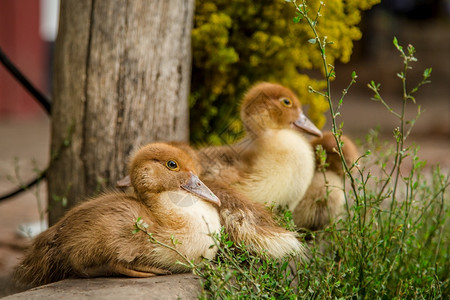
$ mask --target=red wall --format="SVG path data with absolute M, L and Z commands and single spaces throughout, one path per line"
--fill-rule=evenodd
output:
M 31 0 L 0 0 L 0 47 L 3 51 L 31 82 L 41 91 L 45 93 L 47 85 L 47 47 L 45 42 L 40 39 L 39 32 L 39 1 Z M 5 68 L 0 63 L 0 120 L 6 117 L 14 117 L 19 116 L 28 117 L 42 115 L 43 111 L 41 108 L 22 86 L 17 82 Z

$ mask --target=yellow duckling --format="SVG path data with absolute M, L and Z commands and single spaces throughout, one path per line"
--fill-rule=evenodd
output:
M 293 211 L 305 194 L 313 178 L 315 169 L 315 162 L 313 149 L 311 145 L 301 132 L 307 132 L 320 137 L 322 134 L 302 112 L 300 102 L 292 91 L 282 85 L 263 82 L 252 87 L 246 94 L 241 106 L 241 118 L 246 130 L 246 136 L 240 141 L 233 145 L 218 147 L 208 147 L 200 150 L 199 154 L 203 169 L 202 176 L 208 178 L 219 178 L 231 183 L 238 190 L 251 200 L 258 202 L 286 206 Z

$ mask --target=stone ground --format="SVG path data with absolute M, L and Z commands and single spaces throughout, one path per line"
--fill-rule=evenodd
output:
M 123 278 L 80 280 L 67 280 L 51 285 L 45 289 L 39 288 L 7 299 L 29 299 L 37 295 L 50 299 L 66 298 L 65 290 L 69 290 L 74 299 L 87 298 L 94 293 L 97 299 L 124 299 L 124 288 L 130 299 L 142 299 L 152 295 L 169 295 L 160 293 L 170 291 L 172 295 L 186 297 L 196 295 L 198 290 L 198 282 L 191 274 L 171 276 L 144 279 L 127 279 Z M 0 150 L 0 194 L 10 191 L 16 181 L 15 169 L 19 170 L 19 178 L 26 181 L 34 176 L 34 169 L 45 169 L 48 162 L 49 150 L 50 122 L 45 117 L 32 120 L 0 120 L 0 139 L 2 143 Z M 11 272 L 22 256 L 31 239 L 19 234 L 19 228 L 22 224 L 40 221 L 39 211 L 45 209 L 46 187 L 43 182 L 38 189 L 35 188 L 16 197 L 0 202 L 0 298 L 9 295 L 20 290 L 12 287 L 10 280 Z M 416 134 L 412 135 L 410 140 L 421 146 L 419 153 L 421 159 L 427 160 L 429 166 L 439 163 L 447 172 L 450 168 L 450 99 L 444 95 L 421 104 L 426 111 L 416 125 Z M 365 94 L 347 99 L 342 109 L 345 122 L 344 131 L 354 138 L 362 138 L 369 129 L 380 125 L 382 139 L 392 140 L 390 133 L 395 122 L 380 104 L 368 100 Z M 42 202 L 39 210 L 38 202 Z
M 153 278 L 105 278 L 83 279 L 75 279 L 65 280 L 48 285 L 36 288 L 20 293 L 8 296 L 2 299 L 15 300 L 43 299 L 50 300 L 64 299 L 69 300 L 92 299 L 105 300 L 140 299 L 145 300 L 174 299 L 196 299 L 200 292 L 200 285 L 197 278 L 191 274 L 176 274 L 178 275 L 151 277 Z

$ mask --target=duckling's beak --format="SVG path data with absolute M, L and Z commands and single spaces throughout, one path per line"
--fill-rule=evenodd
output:
M 315 136 L 322 137 L 322 133 L 306 116 L 302 111 L 300 111 L 298 119 L 293 123 L 295 127 Z
M 190 177 L 187 183 L 181 185 L 181 188 L 185 189 L 185 190 L 194 194 L 218 206 L 222 205 L 221 204 L 220 200 L 198 177 L 191 172 Z

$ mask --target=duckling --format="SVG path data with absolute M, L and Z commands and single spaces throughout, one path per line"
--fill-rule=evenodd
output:
M 241 118 L 246 131 L 246 136 L 236 144 L 219 147 L 209 147 L 199 150 L 204 172 L 202 174 L 203 178 L 222 178 L 233 185 L 238 190 L 251 200 L 261 203 L 274 204 L 286 207 L 293 211 L 305 194 L 313 178 L 315 167 L 314 153 L 311 145 L 301 132 L 307 132 L 320 137 L 322 132 L 303 114 L 299 101 L 293 92 L 287 88 L 278 84 L 264 82 L 255 85 L 246 93 L 241 106 Z
M 148 224 L 147 232 L 151 233 L 154 239 L 171 246 L 174 239 L 180 241 L 176 245 L 176 249 L 190 260 L 199 263 L 203 257 L 210 259 L 214 258 L 217 250 L 210 234 L 220 230 L 220 222 L 217 208 L 221 202 L 196 175 L 197 170 L 193 161 L 183 150 L 167 144 L 155 143 L 141 148 L 131 160 L 129 177 L 135 193 L 112 192 L 84 202 L 69 211 L 61 220 L 37 237 L 23 260 L 16 269 L 15 277 L 20 283 L 36 286 L 71 277 L 91 277 L 121 275 L 133 277 L 147 277 L 188 271 L 187 267 L 175 262 L 183 260 L 176 252 L 154 243 L 149 242 L 148 236 L 142 233 L 132 234 L 135 224 L 135 220 L 139 217 Z
M 280 258 L 289 255 L 296 255 L 302 260 L 306 259 L 306 251 L 304 246 L 298 239 L 298 234 L 285 229 L 277 224 L 274 220 L 272 213 L 262 204 L 250 200 L 220 178 L 200 178 L 220 200 L 222 204 L 218 208 L 221 223 L 230 240 L 236 244 L 245 244 L 252 253 L 259 254 L 263 253 L 272 258 Z M 186 143 L 178 142 L 169 142 L 169 144 L 177 147 L 188 153 L 196 164 L 197 172 L 201 173 L 205 173 L 199 159 L 198 153 Z M 130 186 L 130 177 L 128 176 L 117 182 L 117 186 L 123 188 Z
M 296 207 L 292 214 L 294 222 L 298 228 L 313 230 L 318 230 L 323 228 L 327 225 L 334 219 L 338 218 L 343 211 L 345 202 L 344 187 L 344 173 L 340 156 L 336 153 L 337 145 L 334 137 L 331 132 L 325 132 L 322 138 L 316 138 L 310 142 L 314 147 L 321 145 L 327 154 L 326 162 L 328 166 L 324 172 L 316 170 L 312 182 L 303 198 Z M 342 135 L 341 139 L 343 143 L 343 152 L 347 165 L 351 166 L 358 157 L 358 151 L 355 145 L 350 138 Z
M 334 138 L 330 131 L 323 138 L 321 132 L 305 117 L 300 108 L 300 103 L 292 91 L 278 84 L 260 83 L 251 88 L 245 96 L 241 108 L 241 115 L 246 131 L 246 138 L 233 145 L 229 145 L 218 147 L 208 147 L 200 150 L 201 160 L 204 167 L 202 178 L 218 177 L 232 184 L 250 199 L 263 203 L 274 203 L 281 206 L 287 206 L 293 213 L 294 220 L 298 227 L 313 230 L 321 228 L 326 225 L 342 211 L 344 201 L 342 168 L 339 156 L 332 150 L 336 146 Z M 326 172 L 326 181 L 323 174 L 315 169 L 315 163 L 313 147 L 321 143 L 328 155 L 327 162 L 329 166 Z M 358 154 L 356 147 L 350 139 L 344 136 L 344 155 L 349 165 L 355 160 Z M 309 143 L 302 134 L 294 129 L 298 129 L 319 137 Z M 328 190 L 330 194 L 327 201 L 316 200 L 325 198 Z

